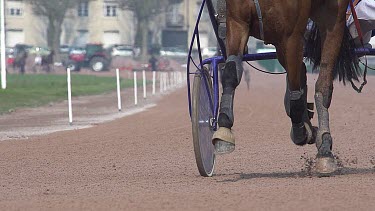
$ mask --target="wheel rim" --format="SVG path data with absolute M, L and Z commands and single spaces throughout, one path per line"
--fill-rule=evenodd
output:
M 204 77 L 201 72 L 197 72 L 194 82 L 193 110 L 192 120 L 193 132 L 193 138 L 195 155 L 198 169 L 202 176 L 212 176 L 214 168 L 215 161 L 214 146 L 211 139 L 214 131 L 211 123 L 213 115 L 209 97 L 209 93 L 212 97 L 212 86 L 211 82 L 208 77 L 208 72 Z
M 103 69 L 104 65 L 102 62 L 95 62 L 93 65 L 93 70 L 96 71 L 101 71 Z
M 198 126 L 201 154 L 202 158 L 204 167 L 207 173 L 213 173 L 213 166 L 215 158 L 214 153 L 214 146 L 211 139 L 214 132 L 211 125 L 212 115 L 212 111 L 210 107 L 210 103 L 209 96 L 207 92 L 207 87 L 205 81 L 208 82 L 202 74 L 201 78 L 199 98 L 200 106 L 199 104 L 198 118 L 198 122 L 199 128 Z

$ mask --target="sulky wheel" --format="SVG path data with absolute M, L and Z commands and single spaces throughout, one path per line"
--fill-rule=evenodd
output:
M 213 135 L 214 131 L 212 124 L 213 124 L 213 105 L 212 82 L 211 77 L 206 69 L 202 71 L 197 71 L 194 80 L 192 98 L 192 126 L 194 149 L 196 160 L 197 166 L 199 171 L 202 176 L 209 177 L 213 175 L 215 161 L 214 146 L 211 139 Z

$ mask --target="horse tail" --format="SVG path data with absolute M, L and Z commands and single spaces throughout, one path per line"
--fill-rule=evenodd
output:
M 339 81 L 343 81 L 344 86 L 346 81 L 352 82 L 353 80 L 358 81 L 358 77 L 362 74 L 359 67 L 359 61 L 358 57 L 355 52 L 355 45 L 354 41 L 351 36 L 349 30 L 346 25 L 345 28 L 340 50 L 338 57 L 334 66 L 334 76 L 335 80 L 338 76 Z M 321 50 L 322 52 L 321 43 L 321 39 L 319 29 L 316 23 L 312 23 L 310 31 L 305 38 L 305 55 L 308 60 L 313 64 L 313 70 L 317 69 L 320 65 L 321 61 Z
M 305 50 L 305 56 L 309 62 L 313 64 L 313 70 L 315 70 L 320 66 L 321 58 L 321 39 L 319 29 L 317 25 L 313 22 L 309 22 L 309 28 L 305 36 L 305 47 L 304 52 Z

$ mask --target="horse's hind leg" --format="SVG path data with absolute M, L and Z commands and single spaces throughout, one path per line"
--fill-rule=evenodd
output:
M 291 119 L 292 124 L 291 133 L 291 140 L 297 145 L 304 145 L 312 140 L 312 127 L 308 117 L 307 104 L 306 68 L 303 62 L 303 46 L 302 39 L 304 28 L 302 23 L 299 30 L 297 29 L 288 37 L 284 38 L 281 42 L 276 45 L 278 58 L 280 62 L 287 71 L 287 87 L 284 100 L 286 112 Z
M 303 111 L 301 111 L 302 115 L 302 119 L 303 127 L 295 127 L 296 124 L 292 125 L 291 134 L 291 138 L 295 144 L 299 145 L 310 144 L 316 143 L 315 142 L 316 128 L 312 126 L 311 121 L 310 121 L 313 117 L 313 112 L 308 110 L 313 110 L 313 104 L 307 102 L 307 95 L 308 91 L 307 82 L 307 72 L 305 63 L 302 62 L 302 65 L 300 73 L 300 87 L 301 95 L 300 99 L 302 102 Z M 293 118 L 291 114 L 291 109 L 297 109 L 295 108 L 291 108 L 291 104 L 293 103 L 291 99 L 291 93 L 289 85 L 288 78 L 287 79 L 287 86 L 285 95 L 284 100 L 285 109 L 289 117 Z M 303 136 L 299 136 L 298 133 L 303 134 Z M 302 125 L 301 123 L 296 125 Z
M 242 61 L 244 50 L 248 40 L 249 34 L 249 13 L 242 14 L 237 11 L 243 11 L 241 7 L 242 3 L 238 3 L 230 2 L 233 4 L 227 4 L 227 37 L 226 35 L 227 58 L 225 66 L 221 73 L 221 80 L 223 91 L 220 104 L 220 108 L 218 120 L 219 129 L 214 134 L 212 139 L 217 154 L 223 154 L 232 152 L 235 147 L 235 140 L 231 130 L 234 122 L 233 107 L 234 96 L 236 87 L 240 84 L 243 72 Z

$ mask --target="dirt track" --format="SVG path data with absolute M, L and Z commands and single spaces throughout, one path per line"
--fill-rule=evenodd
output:
M 370 77 L 365 93 L 358 95 L 348 87 L 336 86 L 331 111 L 331 127 L 334 140 L 334 151 L 342 163 L 340 174 L 329 178 L 319 178 L 309 173 L 305 165 L 316 154 L 315 146 L 298 147 L 292 144 L 288 136 L 290 122 L 283 109 L 284 76 L 271 76 L 252 73 L 251 91 L 247 91 L 243 83 L 237 92 L 235 110 L 236 121 L 234 129 L 237 139 L 237 149 L 233 154 L 217 158 L 216 173 L 213 178 L 204 178 L 199 176 L 195 164 L 185 91 L 181 90 L 160 101 L 157 106 L 144 112 L 86 129 L 55 133 L 26 140 L 8 141 L 0 142 L 0 206 L 2 210 L 83 210 L 226 210 L 373 210 L 375 205 L 375 129 L 375 77 Z M 313 83 L 316 76 L 309 75 L 309 84 Z M 308 94 L 312 100 L 312 91 Z

